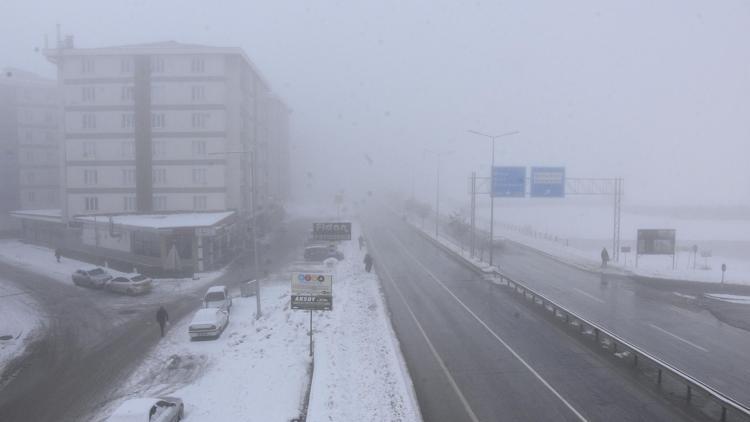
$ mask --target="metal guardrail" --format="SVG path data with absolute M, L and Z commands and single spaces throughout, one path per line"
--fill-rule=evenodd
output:
M 652 355 L 613 333 L 571 311 L 523 284 L 495 270 L 492 274 L 496 284 L 504 285 L 529 301 L 545 310 L 554 318 L 567 326 L 578 330 L 579 334 L 593 339 L 602 348 L 621 360 L 630 359 L 633 367 L 639 369 L 648 377 L 653 378 L 656 385 L 661 389 L 678 397 L 682 389 L 684 402 L 698 409 L 707 416 L 722 422 L 737 421 L 750 421 L 750 408 L 713 388 L 659 358 Z M 469 268 L 482 275 L 488 274 L 469 260 L 420 229 L 409 224 L 420 234 L 463 262 Z

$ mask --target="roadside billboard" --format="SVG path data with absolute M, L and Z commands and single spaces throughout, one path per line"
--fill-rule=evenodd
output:
M 330 241 L 351 240 L 351 223 L 347 222 L 339 222 L 335 223 L 313 223 L 313 239 L 316 240 Z
M 291 309 L 314 310 L 332 310 L 332 275 L 328 274 L 294 272 L 291 278 Z
M 676 230 L 672 229 L 639 229 L 637 232 L 637 254 L 642 255 L 674 255 L 676 250 Z

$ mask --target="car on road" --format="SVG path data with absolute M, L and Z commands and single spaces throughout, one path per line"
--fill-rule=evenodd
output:
M 223 285 L 216 285 L 218 286 L 213 286 L 208 289 L 204 296 L 203 302 L 205 308 L 217 308 L 224 309 L 228 312 L 231 310 L 232 300 L 229 295 L 227 287 Z
M 127 400 L 118 407 L 107 420 L 107 422 L 176 422 L 182 420 L 184 413 L 184 405 L 182 399 L 174 397 L 158 397 L 154 398 L 136 398 Z
M 150 292 L 152 288 L 152 280 L 149 278 L 141 274 L 115 277 L 108 281 L 105 287 L 109 291 L 131 295 L 135 295 L 144 294 Z
M 112 279 L 112 275 L 100 267 L 96 267 L 88 270 L 80 269 L 75 271 L 72 276 L 72 280 L 75 285 L 96 288 L 101 288 L 105 286 L 108 281 Z
M 324 261 L 329 258 L 334 258 L 340 261 L 344 259 L 343 253 L 337 250 L 335 246 L 325 245 L 315 245 L 311 246 L 306 246 L 304 253 L 304 257 L 306 261 L 315 261 L 320 262 Z
M 202 308 L 197 311 L 193 317 L 189 325 L 188 330 L 191 340 L 202 338 L 218 338 L 229 323 L 229 314 L 227 310 L 223 308 Z

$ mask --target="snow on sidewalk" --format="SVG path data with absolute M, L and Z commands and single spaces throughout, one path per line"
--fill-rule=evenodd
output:
M 5 280 L 0 279 L 0 374 L 1 376 L 6 364 L 11 360 L 22 355 L 26 346 L 40 335 L 44 329 L 44 320 L 38 304 L 28 295 L 24 293 Z
M 363 253 L 356 247 L 356 241 L 342 243 L 342 249 L 347 259 L 339 263 L 334 274 L 334 312 L 319 313 L 314 320 L 315 342 L 315 369 L 308 418 L 308 422 L 339 421 L 420 421 L 421 417 L 411 381 L 389 318 L 377 275 L 363 271 Z M 354 224 L 352 239 L 359 237 L 359 227 Z
M 290 271 L 319 270 L 322 266 L 296 263 L 281 274 L 262 284 L 263 317 L 255 321 L 255 298 L 234 298 L 229 326 L 218 340 L 191 342 L 187 333 L 188 317 L 171 327 L 167 335 L 119 390 L 117 397 L 93 421 L 101 421 L 125 398 L 171 395 L 182 398 L 186 406 L 185 421 L 288 421 L 299 416 L 309 380 L 308 334 L 309 312 L 290 309 Z M 364 272 L 361 253 L 353 240 L 339 245 L 347 259 L 328 269 L 333 275 L 334 310 L 314 312 L 315 367 L 307 421 L 393 421 L 416 422 L 421 420 L 412 385 L 387 314 L 377 277 Z M 354 240 L 359 232 L 355 225 Z

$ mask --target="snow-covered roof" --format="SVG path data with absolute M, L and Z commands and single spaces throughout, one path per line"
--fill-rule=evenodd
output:
M 36 210 L 23 210 L 11 211 L 10 215 L 17 218 L 29 219 L 46 221 L 55 222 L 62 222 L 62 213 L 61 209 L 38 209 Z
M 210 287 L 208 288 L 207 293 L 221 292 L 223 293 L 225 288 L 226 287 L 222 285 L 219 285 Z
M 211 227 L 234 215 L 234 211 L 227 211 L 225 212 L 189 213 L 159 214 L 127 214 L 107 216 L 78 216 L 74 218 L 79 221 L 105 223 L 109 223 L 111 218 L 113 224 L 124 226 L 135 227 L 158 229 L 179 228 Z

